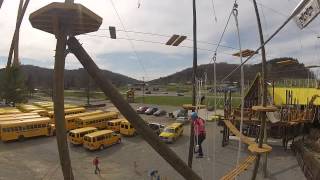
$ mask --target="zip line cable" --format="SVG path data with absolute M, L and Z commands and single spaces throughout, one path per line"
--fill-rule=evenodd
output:
M 215 9 L 214 0 L 211 0 L 211 1 L 213 12 L 215 22 L 217 22 L 216 10 Z
M 139 63 L 142 68 L 142 69 L 144 72 L 145 76 L 147 76 L 147 73 L 145 68 L 138 54 L 132 41 L 131 41 L 129 36 L 126 30 L 126 28 L 120 16 L 120 15 L 117 10 L 113 1 L 114 0 L 110 0 L 111 3 L 120 22 L 122 27 L 126 33 L 125 33 L 128 39 L 129 43 L 130 44 L 133 51 L 135 55 L 138 60 Z
M 229 74 L 222 79 L 222 82 L 229 78 L 230 76 L 242 66 L 246 63 L 264 46 L 280 32 L 288 23 L 296 14 L 296 12 L 292 13 L 280 27 L 278 27 L 274 33 L 260 46 L 243 62 L 229 73 Z

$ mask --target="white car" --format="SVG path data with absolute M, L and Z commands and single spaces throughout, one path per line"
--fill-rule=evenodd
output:
M 186 124 L 190 122 L 189 117 L 187 116 L 180 116 L 176 118 L 176 121 L 181 123 Z

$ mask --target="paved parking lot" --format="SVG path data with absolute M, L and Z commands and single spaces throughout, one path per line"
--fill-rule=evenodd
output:
M 80 146 L 70 146 L 70 152 L 74 174 L 76 180 L 99 179 L 139 180 L 148 179 L 148 172 L 154 169 L 158 170 L 161 175 L 169 180 L 179 180 L 183 178 L 172 168 L 139 136 L 133 137 L 123 137 L 122 143 L 105 149 L 101 151 L 88 151 Z M 25 180 L 62 180 L 62 176 L 55 137 L 40 137 L 22 142 L 0 143 L 0 179 Z M 235 166 L 237 150 L 237 141 L 231 141 L 229 145 L 225 147 L 221 147 L 221 139 L 220 128 L 211 122 L 207 124 L 207 138 L 204 142 L 204 148 L 205 157 L 201 159 L 194 159 L 194 169 L 202 178 L 207 180 L 218 179 Z M 290 151 L 284 152 L 279 142 L 273 142 L 273 152 L 270 154 L 268 163 L 269 179 L 275 180 L 280 179 L 301 180 L 305 179 L 295 158 Z M 188 148 L 189 142 L 189 125 L 185 125 L 183 136 L 174 143 L 169 145 L 183 160 L 187 161 Z M 92 161 L 95 156 L 100 157 L 101 163 L 101 176 L 95 175 Z M 164 117 L 143 116 L 143 118 L 154 122 L 169 123 L 174 121 Z M 242 174 L 238 179 L 249 180 L 252 172 L 252 166 L 248 171 Z M 247 148 L 243 147 L 242 159 L 247 156 Z M 262 179 L 259 174 L 258 179 Z

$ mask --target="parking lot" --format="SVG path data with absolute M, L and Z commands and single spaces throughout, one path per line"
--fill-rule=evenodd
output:
M 138 135 L 134 137 L 123 137 L 121 143 L 100 151 L 89 151 L 80 146 L 76 146 L 70 145 L 70 152 L 75 179 L 79 180 L 94 179 L 135 179 L 139 180 L 144 179 L 149 179 L 148 174 L 151 170 L 158 170 L 160 175 L 168 180 L 179 180 L 183 178 L 164 160 Z M 48 180 L 58 180 L 63 179 L 59 159 L 56 141 L 55 137 L 39 137 L 20 142 L 0 143 L 0 179 L 29 180 L 39 179 Z M 204 179 L 218 179 L 228 171 L 235 167 L 237 151 L 237 141 L 231 140 L 230 144 L 225 147 L 221 147 L 221 127 L 217 127 L 215 122 L 207 122 L 207 139 L 204 141 L 203 146 L 205 157 L 201 159 L 194 159 L 193 168 Z M 269 179 L 282 179 L 301 180 L 305 179 L 296 160 L 295 156 L 289 151 L 285 152 L 280 145 L 280 142 L 271 140 L 273 150 L 269 157 L 268 165 Z M 172 144 L 168 144 L 183 160 L 187 161 L 188 148 L 189 144 L 189 137 L 190 125 L 185 125 L 182 137 Z M 174 122 L 174 120 L 166 117 L 158 117 L 142 115 L 144 119 L 150 122 L 159 122 L 163 124 Z M 94 168 L 92 164 L 92 159 L 97 156 L 101 159 L 101 175 L 99 176 L 94 174 Z M 249 170 L 241 175 L 238 179 L 250 179 L 252 172 L 252 165 Z M 243 147 L 242 159 L 247 156 L 247 147 Z M 169 112 L 178 108 L 174 107 L 163 107 Z M 262 179 L 259 173 L 258 179 Z

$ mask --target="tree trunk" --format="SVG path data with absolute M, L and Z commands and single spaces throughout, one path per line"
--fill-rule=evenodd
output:
M 195 0 L 191 0 L 193 1 L 193 67 L 192 82 L 193 86 L 192 91 L 192 104 L 195 108 L 196 104 L 196 83 L 197 65 L 197 33 L 196 14 L 196 2 Z M 193 156 L 194 146 L 194 127 L 192 122 L 190 125 L 190 141 L 189 148 L 188 161 L 188 165 L 191 169 L 192 167 Z
M 60 31 L 56 33 L 57 42 L 56 47 L 55 57 L 54 72 L 54 83 L 53 92 L 54 112 L 54 116 L 56 128 L 56 135 L 59 154 L 61 166 L 63 174 L 65 180 L 74 180 L 71 164 L 67 140 L 66 131 L 66 127 L 64 109 L 64 71 L 65 61 L 66 39 L 67 37 L 65 33 Z M 61 30 L 61 27 L 56 28 Z

